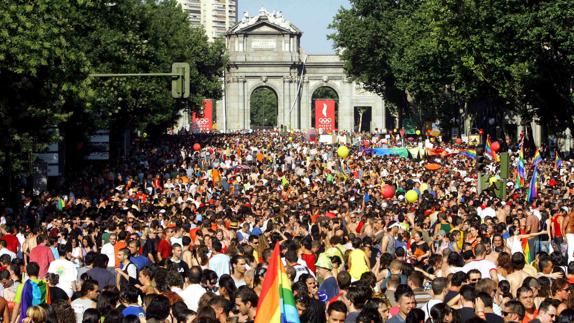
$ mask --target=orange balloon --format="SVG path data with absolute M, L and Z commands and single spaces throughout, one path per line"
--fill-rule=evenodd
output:
M 434 163 L 429 163 L 425 165 L 425 169 L 433 171 L 436 170 L 440 169 L 442 166 L 440 164 Z

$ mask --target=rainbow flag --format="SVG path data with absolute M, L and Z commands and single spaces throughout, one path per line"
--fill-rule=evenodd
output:
M 539 151 L 539 149 L 536 149 L 534 156 L 532 161 L 533 165 L 537 166 L 543 160 Z
M 57 207 L 59 211 L 62 211 L 65 207 L 65 202 L 62 197 L 58 198 L 57 203 Z
M 498 161 L 498 157 L 495 151 L 493 150 L 491 145 L 492 145 L 490 138 L 490 136 L 487 136 L 487 138 L 485 148 L 485 153 L 487 157 L 494 161 Z
M 255 323 L 300 323 L 299 317 L 291 287 L 291 283 L 287 275 L 281 260 L 279 243 L 276 243 L 268 269 L 264 279 L 257 307 Z
M 526 264 L 530 264 L 533 260 L 533 257 L 530 251 L 528 239 L 522 239 L 522 242 L 521 240 L 524 255 Z
M 472 149 L 468 149 L 461 151 L 458 153 L 464 156 L 472 159 L 476 159 L 477 158 L 477 154 L 476 150 Z
M 529 204 L 532 203 L 535 198 L 537 198 L 538 194 L 538 169 L 535 165 L 534 169 L 530 183 L 530 184 L 527 196 L 527 201 Z
M 557 150 L 556 149 L 555 156 L 555 167 L 557 170 L 561 170 L 560 169 L 562 165 L 562 161 Z
M 20 323 L 26 316 L 26 312 L 29 307 L 45 303 L 49 304 L 51 303 L 50 296 L 49 288 L 45 281 L 37 279 L 31 278 L 24 282 L 21 295 L 20 312 Z
M 520 187 L 524 187 L 526 178 L 526 172 L 525 167 L 522 150 L 521 149 L 519 156 L 519 157 L 517 165 L 517 169 L 518 179 L 520 183 Z

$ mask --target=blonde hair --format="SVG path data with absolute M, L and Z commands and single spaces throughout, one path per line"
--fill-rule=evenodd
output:
M 38 306 L 32 306 L 27 309 L 26 314 L 27 322 L 36 323 L 45 323 L 47 320 L 47 314 L 46 312 L 42 307 Z

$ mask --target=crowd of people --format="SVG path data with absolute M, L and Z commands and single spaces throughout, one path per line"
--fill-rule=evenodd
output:
M 102 168 L 90 166 L 59 187 L 58 191 L 21 197 L 21 206 L 0 206 L 0 317 L 2 322 L 88 322 L 254 322 L 272 248 L 278 243 L 301 322 L 351 323 L 406 322 L 574 322 L 574 164 L 569 159 L 557 166 L 549 155 L 539 164 L 538 197 L 529 203 L 526 198 L 528 186 L 517 188 L 514 179 L 508 179 L 506 196 L 498 198 L 493 189 L 478 189 L 476 161 L 462 154 L 412 158 L 373 155 L 363 142 L 380 147 L 391 143 L 378 134 L 349 134 L 347 142 L 358 142 L 344 159 L 337 155 L 338 145 L 321 144 L 301 132 L 263 131 L 243 134 L 173 135 L 164 137 L 159 142 L 140 142 L 125 161 Z M 517 164 L 517 147 L 510 144 L 511 169 Z M 454 144 L 436 142 L 432 145 L 450 151 Z M 415 201 L 406 198 L 406 192 L 413 190 L 418 194 Z M 494 160 L 488 169 L 495 175 L 499 166 Z M 382 191 L 388 184 L 393 187 L 392 197 Z M 424 167 L 431 162 L 439 167 Z

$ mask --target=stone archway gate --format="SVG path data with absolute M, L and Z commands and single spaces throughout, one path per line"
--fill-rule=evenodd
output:
M 337 55 L 306 55 L 300 47 L 302 32 L 276 12 L 270 13 L 263 9 L 254 17 L 245 16 L 242 21 L 228 31 L 226 35 L 226 43 L 230 62 L 225 75 L 224 98 L 217 103 L 218 128 L 222 130 L 250 129 L 250 98 L 254 90 L 264 86 L 273 89 L 278 97 L 278 116 L 277 125 L 295 129 L 308 129 L 314 126 L 311 122 L 311 104 L 313 92 L 319 87 L 326 86 L 333 88 L 337 92 L 339 99 L 338 124 L 340 130 L 352 130 L 354 125 L 354 106 L 370 106 L 372 110 L 371 129 L 385 129 L 386 111 L 383 98 L 373 93 L 364 90 L 360 84 L 351 81 L 345 74 L 342 62 Z

